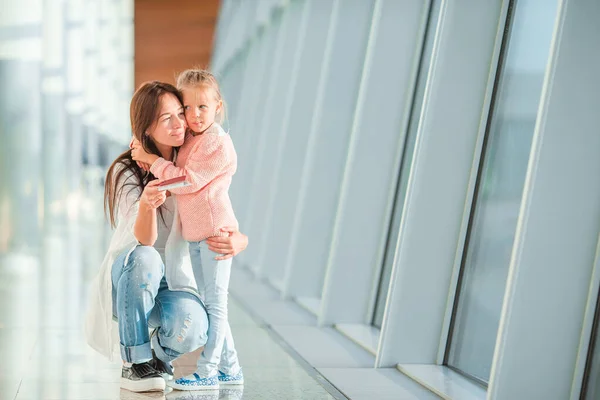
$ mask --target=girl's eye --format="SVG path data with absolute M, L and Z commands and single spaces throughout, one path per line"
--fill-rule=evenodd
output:
M 184 110 L 187 110 L 185 111 L 189 110 L 190 107 L 188 106 L 184 106 Z

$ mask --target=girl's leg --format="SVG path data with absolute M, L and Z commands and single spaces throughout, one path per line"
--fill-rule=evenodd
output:
M 143 246 L 138 246 L 129 254 L 124 254 L 117 258 L 112 269 L 113 297 L 113 309 L 118 320 L 122 359 L 127 362 L 135 364 L 143 363 L 152 359 L 152 354 L 148 326 L 148 319 L 155 305 L 155 298 L 158 293 L 160 283 L 164 275 L 164 266 L 160 255 L 153 247 Z
M 198 367 L 197 374 L 202 378 L 217 376 L 219 364 L 228 371 L 223 372 L 236 374 L 240 369 L 235 350 L 228 321 L 228 311 L 227 306 L 229 281 L 232 259 L 218 261 L 214 259 L 217 254 L 209 250 L 206 241 L 190 243 L 190 254 L 195 276 L 199 291 L 203 293 L 209 321 L 208 340 L 204 349 L 198 361 Z M 227 358 L 220 359 L 224 351 Z M 228 344 L 224 347 L 226 340 Z
M 237 375 L 241 370 L 238 357 L 230 327 L 229 323 L 226 321 L 226 334 L 225 338 L 222 352 L 219 366 L 219 370 L 225 374 L 233 376 Z

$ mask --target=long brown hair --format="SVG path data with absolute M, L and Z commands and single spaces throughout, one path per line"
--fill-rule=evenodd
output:
M 180 93 L 173 85 L 157 81 L 151 81 L 142 84 L 133 95 L 130 106 L 130 117 L 133 136 L 141 143 L 146 152 L 162 156 L 153 140 L 146 132 L 157 122 L 162 96 L 169 93 L 177 97 L 183 105 L 183 99 Z M 130 149 L 117 157 L 108 170 L 105 181 L 104 204 L 105 213 L 112 227 L 116 227 L 118 198 L 123 195 L 126 187 L 131 191 L 139 188 L 142 192 L 150 180 L 156 179 L 152 174 L 141 169 L 132 158 Z M 136 178 L 133 182 L 123 183 L 123 176 L 128 172 Z

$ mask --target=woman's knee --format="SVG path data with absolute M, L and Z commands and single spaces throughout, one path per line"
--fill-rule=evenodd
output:
M 161 256 L 155 248 L 151 246 L 143 246 L 139 245 L 131 253 L 125 266 L 125 270 L 130 270 L 143 271 L 146 278 L 159 281 L 162 279 L 164 272 L 164 265 Z
M 165 333 L 168 335 L 163 345 L 172 349 L 182 354 L 193 351 L 205 345 L 207 341 L 208 323 L 208 318 L 206 312 L 199 303 L 198 305 L 187 309 L 183 309 L 178 313 L 170 318 L 172 322 L 170 327 L 166 327 Z

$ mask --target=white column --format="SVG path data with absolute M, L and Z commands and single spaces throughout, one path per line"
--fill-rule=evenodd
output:
M 292 224 L 298 201 L 300 176 L 307 146 L 310 123 L 315 111 L 315 106 L 330 24 L 332 23 L 333 3 L 329 1 L 307 0 L 307 7 L 309 26 L 307 30 L 299 59 L 297 81 L 293 97 L 289 106 L 292 111 L 286 117 L 282 124 L 281 132 L 286 132 L 285 140 L 281 145 L 281 163 L 278 167 L 278 173 L 276 179 L 273 183 L 276 189 L 273 195 L 271 215 L 268 225 L 264 223 L 265 236 L 271 238 L 273 244 L 271 251 L 265 252 L 264 265 L 285 264 L 290 246 Z M 295 288 L 291 269 L 286 270 L 284 265 L 284 294 L 293 294 Z M 242 192 L 239 198 L 248 194 Z
M 585 0 L 562 0 L 560 4 L 559 13 L 535 131 L 523 199 L 512 256 L 488 392 L 488 399 L 499 400 L 516 399 L 579 399 L 581 376 L 574 379 L 579 351 L 583 347 L 580 357 L 585 360 L 590 331 L 582 333 L 586 311 L 594 309 L 597 298 L 597 281 L 600 202 L 599 158 L 600 94 L 600 53 L 589 49 L 597 48 L 600 35 L 600 2 Z
M 86 39 L 83 24 L 85 13 L 84 0 L 67 0 L 66 62 L 66 71 L 67 95 L 66 99 L 68 143 L 67 149 L 68 179 L 69 200 L 67 214 L 72 219 L 75 215 L 75 196 L 80 186 L 80 182 L 82 163 L 82 150 L 84 96 L 84 44 Z
M 485 126 L 481 121 L 486 121 L 499 49 L 495 49 L 498 34 L 502 32 L 502 7 L 498 4 L 468 2 L 469 8 L 479 18 L 465 18 L 465 3 L 445 2 L 442 9 L 440 26 L 437 30 L 420 119 L 394 261 L 376 361 L 377 367 L 390 367 L 396 364 L 437 364 L 440 350 L 440 340 L 445 339 L 444 324 L 454 269 L 460 265 L 457 248 L 460 242 L 465 208 L 465 195 L 470 189 L 475 155 L 480 153 Z
M 373 309 L 374 284 L 379 284 L 378 273 L 382 263 L 383 247 L 390 222 L 391 207 L 398 178 L 399 167 L 404 149 L 416 82 L 414 60 L 420 57 L 426 26 L 429 6 L 421 0 L 413 0 L 400 3 L 395 0 L 378 0 L 371 35 L 349 150 L 336 216 L 324 288 L 320 322 L 324 324 L 345 322 L 370 324 L 370 316 Z M 373 141 L 373 133 L 377 131 L 377 142 Z
M 306 32 L 309 27 L 309 3 L 302 0 L 294 0 L 287 7 L 288 21 L 284 27 L 286 34 L 280 59 L 279 72 L 276 79 L 270 107 L 265 110 L 265 118 L 268 124 L 264 128 L 265 143 L 261 157 L 257 157 L 257 162 L 262 163 L 262 168 L 255 177 L 255 184 L 259 187 L 253 192 L 255 204 L 259 213 L 253 218 L 257 223 L 252 227 L 257 245 L 257 256 L 255 261 L 263 275 L 276 282 L 283 282 L 284 264 L 280 262 L 267 264 L 266 257 L 269 251 L 267 227 L 271 225 L 275 196 L 277 189 L 274 184 L 278 179 L 278 173 L 281 169 L 281 164 L 285 162 L 283 158 L 283 150 L 286 140 L 287 132 L 284 128 L 287 120 L 292 112 L 291 105 L 293 100 L 299 73 L 300 59 L 305 41 Z
M 1 1 L 0 6 L 0 115 L 0 208 L 0 253 L 11 251 L 17 252 L 30 250 L 38 245 L 38 233 L 41 201 L 39 195 L 41 164 L 41 107 L 40 78 L 42 55 L 42 23 L 43 5 L 41 0 L 24 0 L 19 2 L 13 1 Z
M 118 94 L 118 110 L 114 110 L 118 115 L 118 133 L 115 139 L 117 143 L 125 145 L 129 142 L 131 135 L 129 108 L 131 98 L 135 89 L 134 76 L 134 0 L 123 0 L 119 2 L 119 34 L 118 32 L 119 53 L 116 84 L 117 84 L 116 90 Z
M 102 106 L 100 97 L 102 85 L 99 72 L 101 59 L 100 54 L 100 32 L 101 4 L 100 0 L 86 0 L 85 4 L 84 23 L 84 90 L 85 108 L 83 117 L 84 133 L 84 163 L 91 165 L 97 164 L 98 160 L 98 137 L 99 125 L 98 123 L 101 119 Z
M 267 161 L 272 155 L 267 152 L 267 148 L 270 147 L 270 137 L 269 124 L 276 117 L 272 112 L 276 94 L 279 76 L 285 73 L 284 69 L 290 70 L 289 66 L 282 68 L 283 58 L 288 30 L 291 19 L 290 13 L 278 10 L 270 29 L 276 38 L 272 41 L 273 50 L 272 57 L 268 66 L 269 73 L 261 90 L 264 94 L 263 99 L 256 108 L 256 136 L 253 141 L 253 162 L 245 167 L 251 169 L 250 173 L 245 176 L 250 189 L 246 197 L 248 213 L 245 222 L 249 236 L 258 239 L 256 243 L 260 245 L 259 238 L 264 229 L 264 223 L 266 202 L 259 203 L 263 196 L 263 168 L 272 169 L 272 161 Z M 244 256 L 247 263 L 262 273 L 262 266 L 257 263 L 259 255 L 260 246 L 251 246 Z
M 328 40 L 329 50 L 323 62 L 320 87 L 312 114 L 304 117 L 312 119 L 309 131 L 302 133 L 308 136 L 306 153 L 302 161 L 302 172 L 300 176 L 297 205 L 286 262 L 291 277 L 290 294 L 315 298 L 320 298 L 323 286 L 328 253 L 330 247 L 341 181 L 344 170 L 353 118 L 362 74 L 374 7 L 374 1 L 358 0 L 334 2 L 334 22 L 330 27 Z
M 44 0 L 43 36 L 42 89 L 43 155 L 44 209 L 44 229 L 46 233 L 60 229 L 66 206 L 65 202 L 66 167 L 65 163 L 67 139 L 66 132 L 65 91 L 65 26 L 66 0 Z

